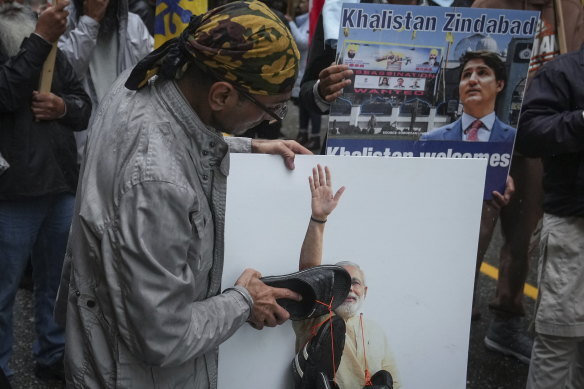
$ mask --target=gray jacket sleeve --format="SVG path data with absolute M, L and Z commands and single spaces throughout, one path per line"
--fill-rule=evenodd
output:
M 232 137 L 228 136 L 223 138 L 229 147 L 229 151 L 233 153 L 252 153 L 251 146 L 252 138 L 240 137 Z
M 206 267 L 212 259 L 204 257 L 193 242 L 192 236 L 194 232 L 190 217 L 194 194 L 183 187 L 172 183 L 157 181 L 148 181 L 133 186 L 120 196 L 116 221 L 109 226 L 102 243 L 112 247 L 104 248 L 104 252 L 112 252 L 118 260 L 104 260 L 112 266 L 105 281 L 108 285 L 119 335 L 132 354 L 147 364 L 157 366 L 180 365 L 217 347 L 234 333 L 249 317 L 251 310 L 250 302 L 243 294 L 234 289 L 210 298 L 205 298 L 206 291 L 199 283 L 207 278 Z M 206 238 L 200 244 L 209 244 Z
M 69 14 L 68 25 L 66 32 L 60 37 L 58 45 L 61 50 L 66 56 L 69 61 L 72 65 L 78 77 L 84 78 L 88 70 L 90 59 L 97 43 L 97 39 L 99 30 L 99 23 L 90 17 L 85 15 L 81 15 L 76 26 L 73 20 L 74 15 Z

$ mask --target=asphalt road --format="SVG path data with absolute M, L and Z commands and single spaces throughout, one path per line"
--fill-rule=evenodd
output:
M 483 341 L 491 316 L 487 306 L 490 299 L 494 294 L 496 281 L 482 274 L 479 279 L 478 298 L 477 302 L 482 314 L 482 319 L 471 324 L 467 378 L 467 389 L 524 389 L 528 368 L 517 360 L 486 350 Z M 14 316 L 16 342 L 11 366 L 16 372 L 11 383 L 14 389 L 52 389 L 63 388 L 59 382 L 43 382 L 36 379 L 33 374 L 34 364 L 30 347 L 34 337 L 34 321 L 32 311 L 32 296 L 30 292 L 21 289 L 17 295 Z M 296 134 L 297 108 L 291 105 L 289 115 L 284 124 L 282 132 L 290 138 L 294 138 Z M 501 245 L 500 233 L 496 232 L 486 257 L 486 262 L 497 267 L 498 259 L 498 252 Z M 525 301 L 528 314 L 525 321 L 527 326 L 533 310 L 533 300 L 526 297 Z M 532 267 L 528 281 L 534 286 L 536 259 L 532 258 Z M 327 121 L 323 120 L 323 129 Z M 474 262 L 474 257 L 468 259 Z

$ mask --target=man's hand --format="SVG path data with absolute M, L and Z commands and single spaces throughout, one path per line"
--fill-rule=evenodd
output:
M 235 284 L 245 287 L 253 298 L 254 304 L 250 317 L 248 320 L 253 327 L 260 330 L 265 326 L 272 327 L 283 323 L 290 318 L 290 314 L 283 308 L 277 304 L 276 299 L 289 299 L 301 302 L 302 296 L 288 289 L 269 287 L 260 280 L 261 274 L 255 270 L 251 269 L 246 269 L 238 279 Z
M 515 190 L 514 181 L 511 176 L 507 176 L 506 184 L 504 194 L 502 195 L 497 191 L 492 191 L 493 199 L 490 204 L 496 209 L 500 209 L 508 205 Z
M 37 91 L 33 91 L 32 102 L 31 108 L 35 118 L 35 120 L 54 120 L 59 118 L 65 114 L 65 103 L 63 99 L 51 93 L 40 93 Z
M 309 181 L 312 199 L 311 201 L 312 217 L 319 220 L 326 220 L 328 216 L 336 207 L 342 195 L 345 190 L 344 186 L 339 189 L 333 197 L 332 180 L 330 170 L 327 166 L 323 169 L 318 163 L 317 167 L 312 169 L 313 176 L 309 177 Z
M 265 140 L 253 139 L 251 145 L 253 153 L 275 154 L 283 156 L 286 167 L 291 170 L 295 168 L 294 159 L 296 154 L 312 154 L 312 152 L 293 140 Z
M 353 71 L 346 65 L 334 65 L 334 64 L 322 70 L 319 74 L 319 82 L 318 91 L 320 95 L 325 101 L 330 102 L 334 101 L 338 97 L 342 95 L 342 89 L 351 84 L 351 80 L 348 78 L 353 75 Z
M 67 18 L 70 13 L 63 8 L 69 5 L 69 1 L 64 0 L 55 6 L 48 6 L 40 15 L 35 28 L 34 32 L 40 36 L 45 40 L 49 42 L 56 42 L 63 33 L 65 32 L 67 24 Z
M 109 2 L 109 0 L 85 0 L 83 3 L 84 14 L 94 19 L 95 21 L 100 22 L 105 15 Z

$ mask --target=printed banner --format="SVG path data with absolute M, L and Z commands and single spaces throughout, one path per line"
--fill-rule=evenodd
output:
M 516 130 L 533 44 L 533 39 L 539 20 L 539 12 L 465 8 L 422 7 L 373 4 L 343 4 L 336 62 L 348 65 L 353 70 L 352 83 L 330 107 L 327 155 L 366 155 L 453 158 L 485 158 L 489 160 L 484 198 L 490 199 L 494 190 L 503 193 L 512 155 Z
M 155 22 L 155 31 L 154 35 L 155 41 L 155 48 L 159 47 L 168 40 L 176 37 L 181 34 L 188 24 L 190 20 L 191 16 L 201 14 L 207 11 L 208 7 L 208 0 L 157 0 Z

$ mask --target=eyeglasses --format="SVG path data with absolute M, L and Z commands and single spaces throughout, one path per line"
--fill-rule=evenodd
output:
M 276 105 L 270 108 L 265 105 L 251 95 L 240 86 L 234 83 L 229 83 L 242 95 L 250 101 L 259 107 L 277 121 L 282 121 L 286 117 L 288 110 L 287 102 L 283 102 Z
M 276 105 L 271 108 L 268 107 L 255 98 L 244 89 L 244 88 L 237 84 L 224 78 L 210 68 L 206 67 L 204 71 L 206 70 L 211 75 L 219 80 L 226 82 L 230 84 L 242 95 L 250 101 L 260 108 L 266 113 L 271 116 L 274 120 L 280 122 L 286 117 L 288 110 L 287 102 L 283 102 Z

